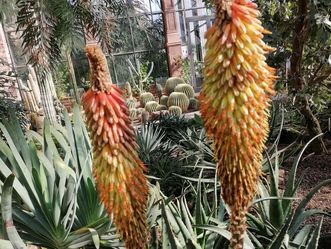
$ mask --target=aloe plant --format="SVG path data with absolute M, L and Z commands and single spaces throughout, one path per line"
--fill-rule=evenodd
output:
M 16 249 L 16 248 L 21 249 L 26 249 L 26 246 L 22 240 L 19 236 L 17 231 L 16 228 L 13 223 L 12 212 L 12 196 L 13 184 L 15 177 L 12 173 L 6 179 L 4 183 L 3 188 L 1 204 L 1 211 L 3 223 L 5 230 L 6 237 L 10 240 L 11 244 L 10 246 L 8 243 L 8 247 L 12 246 Z M 3 242 L 1 243 L 5 243 L 7 242 Z
M 324 186 L 331 185 L 331 179 L 323 181 L 315 186 L 298 204 L 296 208 L 293 207 L 293 203 L 296 198 L 297 191 L 303 179 L 304 173 L 297 179 L 297 168 L 300 161 L 305 150 L 313 140 L 312 138 L 304 147 L 297 156 L 290 171 L 283 190 L 279 184 L 279 180 L 280 158 L 282 153 L 275 149 L 274 155 L 271 157 L 267 155 L 267 164 L 269 167 L 269 181 L 265 180 L 258 185 L 258 198 L 252 204 L 253 208 L 252 212 L 248 214 L 248 226 L 252 240 L 257 248 L 279 249 L 283 246 L 287 248 L 317 248 L 322 219 L 313 231 L 311 225 L 305 225 L 304 221 L 310 217 L 316 215 L 329 215 L 321 210 L 313 209 L 305 210 L 308 203 L 317 191 Z
M 80 116 L 79 110 L 76 106 L 73 117 L 73 125 L 67 114 L 65 115 L 66 123 L 66 128 L 56 125 L 51 126 L 48 121 L 45 121 L 43 137 L 30 130 L 25 137 L 16 118 L 11 116 L 8 122 L 0 123 L 0 128 L 5 137 L 6 141 L 0 140 L 0 183 L 12 173 L 17 177 L 13 184 L 13 221 L 21 237 L 30 243 L 50 248 L 78 248 L 90 244 L 98 245 L 101 240 L 100 236 L 110 229 L 111 222 L 98 199 L 91 174 L 90 142 L 87 138 L 87 133 Z

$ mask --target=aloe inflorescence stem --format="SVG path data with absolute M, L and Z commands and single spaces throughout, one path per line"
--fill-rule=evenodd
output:
M 131 249 L 142 249 L 146 247 L 147 235 L 146 211 L 148 194 L 147 178 L 144 174 L 146 168 L 140 160 L 136 151 L 136 146 L 135 137 L 132 124 L 129 118 L 129 112 L 126 106 L 120 90 L 111 82 L 105 57 L 100 48 L 96 45 L 88 45 L 86 48 L 86 53 L 90 63 L 91 87 L 82 97 L 82 102 L 93 145 L 93 172 L 100 198 L 109 213 L 113 217 L 117 230 L 125 241 L 126 248 Z
M 221 183 L 223 200 L 231 207 L 230 230 L 232 234 L 230 247 L 234 249 L 243 249 L 243 239 L 246 228 L 246 212 L 255 192 L 256 184 L 261 173 L 260 167 L 262 159 L 262 154 L 268 131 L 268 110 L 270 99 L 270 95 L 274 93 L 273 88 L 273 82 L 275 78 L 275 70 L 267 65 L 265 55 L 273 49 L 263 42 L 263 34 L 270 33 L 262 27 L 258 18 L 260 14 L 255 3 L 247 0 L 214 0 L 216 11 L 216 19 L 213 25 L 206 33 L 207 40 L 206 45 L 207 50 L 205 58 L 204 82 L 200 97 L 201 101 L 200 109 L 206 130 L 214 142 L 215 157 L 217 161 L 217 170 Z

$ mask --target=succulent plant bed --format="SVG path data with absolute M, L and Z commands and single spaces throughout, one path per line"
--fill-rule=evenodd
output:
M 137 89 L 132 89 L 130 83 L 126 83 L 123 90 L 126 101 L 126 105 L 129 110 L 130 116 L 136 126 L 149 121 L 154 120 L 158 118 L 160 114 L 168 114 L 178 116 L 193 117 L 199 108 L 199 93 L 195 93 L 194 88 L 179 77 L 171 77 L 167 79 L 163 90 L 161 85 L 156 83 L 149 86 L 149 91 L 145 92 L 137 91 Z

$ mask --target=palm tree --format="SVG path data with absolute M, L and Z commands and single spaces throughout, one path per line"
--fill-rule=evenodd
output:
M 110 30 L 112 26 L 112 18 L 114 14 L 123 8 L 125 0 L 98 0 L 94 1 L 88 0 L 17 0 L 6 0 L 1 3 L 1 12 L 6 9 L 4 6 L 15 6 L 17 13 L 17 30 L 23 31 L 22 36 L 24 54 L 28 55 L 29 62 L 36 70 L 41 93 L 42 104 L 46 117 L 53 122 L 56 120 L 53 99 L 48 82 L 49 77 L 60 61 L 63 56 L 70 58 L 71 51 L 76 48 L 78 44 L 84 44 L 84 36 L 87 31 L 91 37 L 95 37 L 106 51 L 110 49 Z M 67 51 L 63 54 L 61 51 Z

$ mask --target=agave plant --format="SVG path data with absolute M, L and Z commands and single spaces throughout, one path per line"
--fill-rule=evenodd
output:
M 265 181 L 259 184 L 258 189 L 258 195 L 261 199 L 256 199 L 253 203 L 253 208 L 252 212 L 248 214 L 248 226 L 249 232 L 256 248 L 272 248 L 277 249 L 282 247 L 294 249 L 305 248 L 317 248 L 322 222 L 322 218 L 314 230 L 312 226 L 304 224 L 305 220 L 314 215 L 329 215 L 321 210 L 315 209 L 305 210 L 308 203 L 318 190 L 327 185 L 331 185 L 331 179 L 323 181 L 316 185 L 298 204 L 295 209 L 292 204 L 296 198 L 297 190 L 301 183 L 305 172 L 297 179 L 297 168 L 300 161 L 305 150 L 313 140 L 312 138 L 298 154 L 288 175 L 285 186 L 281 189 L 279 182 L 280 157 L 283 152 L 279 152 L 276 148 L 273 157 L 267 155 L 266 163 L 269 168 L 270 181 Z
M 100 243 L 100 236 L 109 231 L 111 223 L 103 207 L 99 202 L 91 173 L 91 164 L 90 145 L 85 127 L 80 117 L 79 110 L 76 106 L 73 117 L 73 125 L 67 114 L 65 115 L 66 123 L 66 128 L 57 125 L 51 126 L 46 120 L 42 136 L 30 130 L 25 137 L 19 126 L 17 119 L 11 116 L 8 122 L 0 123 L 0 128 L 6 140 L 0 140 L 0 182 L 2 183 L 13 173 L 16 177 L 13 186 L 13 220 L 20 236 L 26 241 L 33 244 L 49 248 L 80 248 L 86 245 Z M 118 243 L 118 238 L 114 242 Z

